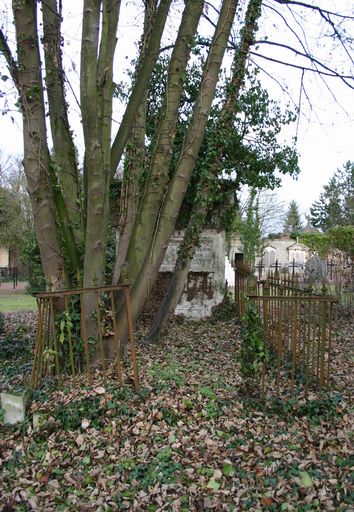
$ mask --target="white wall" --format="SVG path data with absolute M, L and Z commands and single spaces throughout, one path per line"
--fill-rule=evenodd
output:
M 0 247 L 0 267 L 4 267 L 8 268 L 9 266 L 9 253 L 8 249 L 7 249 Z

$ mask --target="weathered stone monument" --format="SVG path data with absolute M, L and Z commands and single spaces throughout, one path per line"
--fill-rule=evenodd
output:
M 202 235 L 200 245 L 196 252 L 192 261 L 190 270 L 181 299 L 175 311 L 175 315 L 182 315 L 188 318 L 200 319 L 211 315 L 213 307 L 222 301 L 224 292 L 225 270 L 225 234 L 213 230 L 205 230 Z M 160 273 L 172 273 L 174 269 L 177 257 L 178 248 L 183 238 L 184 233 L 181 231 L 175 233 L 171 240 L 166 252 L 165 257 L 160 269 Z
M 4 412 L 4 420 L 3 420 L 5 424 L 15 424 L 24 421 L 25 417 L 26 405 L 28 399 L 28 395 L 25 393 L 20 393 L 18 394 L 2 392 L 1 395 L 1 405 Z
M 317 254 L 312 254 L 308 259 L 305 265 L 304 278 L 305 283 L 308 284 L 314 285 L 318 283 L 322 283 L 326 281 L 327 273 L 326 262 L 320 258 Z

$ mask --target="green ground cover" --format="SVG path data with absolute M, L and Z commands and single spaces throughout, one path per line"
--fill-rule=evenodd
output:
M 216 321 L 173 323 L 161 346 L 139 346 L 137 351 L 142 385 L 138 393 L 132 389 L 129 366 L 122 387 L 112 375 L 104 385 L 98 373 L 92 388 L 83 382 L 72 386 L 67 379 L 64 388 L 54 391 L 46 388 L 36 391 L 25 422 L 15 427 L 0 426 L 0 503 L 8 510 L 20 511 L 34 510 L 80 512 L 85 510 L 158 512 L 245 511 L 333 511 L 348 512 L 353 510 L 353 466 L 354 462 L 351 357 L 353 345 L 353 324 L 347 321 L 337 325 L 334 341 L 332 389 L 321 394 L 313 391 L 307 398 L 300 392 L 290 400 L 276 399 L 269 385 L 266 403 L 242 393 L 242 380 L 237 356 L 240 349 L 240 329 L 234 322 Z M 13 336 L 3 337 L 0 359 L 8 371 L 2 386 L 23 384 L 33 352 L 33 341 L 28 330 L 17 327 Z M 35 410 L 44 410 L 47 416 L 42 427 L 34 432 L 32 425 L 32 415 Z M 136 335 L 139 342 L 145 332 L 142 326 Z

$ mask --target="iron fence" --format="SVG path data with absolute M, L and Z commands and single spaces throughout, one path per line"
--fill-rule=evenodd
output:
M 304 386 L 306 394 L 311 385 L 321 388 L 329 386 L 331 381 L 331 371 L 333 332 L 333 322 L 334 304 L 339 300 L 335 297 L 327 294 L 327 290 L 324 285 L 320 293 L 314 293 L 311 287 L 305 289 L 299 288 L 299 281 L 296 275 L 285 274 L 281 276 L 278 272 L 271 272 L 265 280 L 259 281 L 253 276 L 238 271 L 238 283 L 243 280 L 235 294 L 239 302 L 235 307 L 240 320 L 247 307 L 247 301 L 253 302 L 263 323 L 264 336 L 271 356 L 271 362 L 266 370 L 268 375 L 273 374 L 276 391 L 279 395 L 281 380 L 285 378 L 289 379 L 289 386 L 292 394 L 296 385 Z M 264 393 L 265 378 L 262 385 Z
M 247 279 L 251 276 L 251 272 L 248 266 L 240 262 L 235 267 L 235 289 L 234 287 L 235 300 L 236 314 L 239 320 L 242 318 L 245 312 L 246 306 L 247 283 Z
M 123 375 L 121 342 L 119 336 L 115 306 L 118 292 L 122 295 L 126 312 L 132 369 L 132 375 L 135 387 L 139 388 L 139 379 L 132 320 L 129 285 L 120 285 L 51 292 L 45 292 L 36 294 L 38 310 L 38 318 L 33 367 L 31 377 L 31 388 L 37 388 L 44 377 L 54 377 L 60 384 L 65 376 L 70 375 L 75 379 L 81 374 L 87 374 L 88 382 L 92 385 L 94 371 L 99 370 L 105 383 L 107 378 L 108 367 L 111 361 L 107 348 L 114 344 L 114 366 L 118 379 L 121 383 Z M 90 301 L 90 308 L 84 307 Z

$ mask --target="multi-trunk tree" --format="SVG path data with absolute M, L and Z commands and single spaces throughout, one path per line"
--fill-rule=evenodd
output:
M 155 281 L 194 171 L 203 142 L 216 93 L 221 67 L 230 65 L 224 59 L 226 51 L 232 49 L 234 57 L 228 92 L 217 123 L 218 134 L 207 153 L 207 166 L 199 185 L 200 203 L 208 209 L 208 191 L 221 170 L 219 163 L 232 117 L 239 107 L 237 102 L 249 56 L 260 52 L 252 50 L 257 20 L 261 14 L 261 0 L 249 0 L 246 20 L 235 19 L 239 0 L 222 0 L 213 14 L 209 40 L 198 41 L 201 16 L 210 21 L 211 13 L 204 10 L 207 4 L 202 0 L 186 0 L 175 37 L 170 53 L 166 82 L 161 92 L 161 102 L 153 137 L 149 142 L 150 151 L 146 152 L 147 135 L 146 124 L 148 86 L 162 48 L 166 21 L 173 11 L 173 0 L 148 0 L 144 2 L 145 14 L 139 50 L 124 113 L 116 135 L 112 131 L 113 101 L 118 91 L 113 79 L 116 41 L 121 5 L 121 0 L 83 0 L 79 99 L 84 145 L 83 163 L 79 164 L 69 120 L 65 88 L 66 78 L 63 60 L 62 3 L 55 0 L 12 0 L 16 36 L 15 50 L 4 32 L 0 30 L 0 52 L 6 60 L 8 71 L 17 89 L 23 119 L 24 165 L 34 217 L 35 229 L 47 285 L 53 289 L 70 286 L 94 286 L 104 283 L 110 208 L 111 185 L 119 165 L 124 162 L 124 174 L 120 189 L 119 244 L 112 280 L 118 282 L 121 265 L 126 261 L 130 264 L 132 279 L 132 298 L 134 317 L 138 316 Z M 177 123 L 180 106 L 185 92 L 185 78 L 192 50 L 198 42 L 207 46 L 207 54 L 195 96 L 191 102 L 182 142 L 176 152 Z M 301 2 L 273 0 L 271 10 L 281 15 L 281 9 L 313 9 L 312 5 Z M 307 45 L 302 51 L 310 60 L 314 72 L 338 76 L 334 71 L 320 66 Z M 318 8 L 319 15 L 333 27 L 332 19 L 345 19 Z M 334 37 L 345 44 L 338 27 Z M 270 43 L 260 38 L 258 44 L 265 48 Z M 341 76 L 342 80 L 351 85 L 351 77 Z M 261 144 L 268 144 L 265 133 Z M 204 210 L 195 217 L 205 217 Z M 284 15 L 285 24 L 289 24 L 288 17 Z M 49 129 L 52 143 L 49 147 Z
M 40 33 L 37 2 L 29 0 L 19 2 L 13 0 L 13 9 L 17 46 L 17 59 L 12 53 L 4 34 L 1 34 L 1 48 L 18 91 L 24 123 L 24 164 L 34 215 L 36 232 L 46 279 L 52 289 L 78 284 L 86 287 L 103 284 L 107 243 L 110 185 L 141 110 L 150 77 L 158 56 L 163 31 L 172 1 L 147 2 L 149 22 L 145 24 L 141 52 L 134 75 L 132 89 L 120 127 L 112 143 L 113 64 L 120 7 L 120 2 L 85 0 L 83 6 L 83 14 L 80 77 L 80 101 L 85 150 L 82 176 L 79 170 L 72 134 L 69 127 L 65 97 L 61 28 L 62 4 L 52 0 L 40 3 L 43 14 L 43 34 Z M 133 279 L 133 302 L 135 316 L 142 309 L 149 290 L 157 274 L 195 164 L 204 134 L 220 71 L 236 13 L 237 0 L 226 0 L 222 2 L 190 123 L 179 159 L 172 176 L 168 172 L 173 151 L 174 131 L 183 88 L 184 75 L 204 5 L 202 0 L 186 2 L 171 58 L 168 73 L 168 81 L 161 110 L 157 138 L 144 185 L 135 199 L 137 208 L 127 229 L 131 230 L 130 236 L 126 236 L 123 229 L 122 239 L 130 241 L 126 245 L 127 257 L 120 257 L 120 261 L 130 260 Z M 53 146 L 51 153 L 48 146 L 44 89 L 48 91 L 48 109 Z M 45 81 L 42 74 L 41 50 L 44 54 Z M 125 180 L 129 187 L 136 178 L 126 175 Z M 119 268 L 115 268 L 115 278 L 119 277 Z

